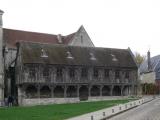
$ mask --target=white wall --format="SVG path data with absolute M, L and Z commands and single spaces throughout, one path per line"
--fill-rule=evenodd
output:
M 147 83 L 153 83 L 154 85 L 155 81 L 155 72 L 151 72 L 149 73 L 141 74 L 140 76 L 141 82 L 142 84 Z

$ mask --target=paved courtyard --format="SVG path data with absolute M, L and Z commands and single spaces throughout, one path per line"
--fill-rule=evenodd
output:
M 150 102 L 137 107 L 128 111 L 118 115 L 109 119 L 106 120 L 160 120 L 160 98 L 156 98 L 156 99 Z

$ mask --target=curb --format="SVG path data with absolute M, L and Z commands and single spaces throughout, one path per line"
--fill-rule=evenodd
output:
M 147 103 L 150 102 L 156 98 L 153 98 L 149 100 L 144 102 L 140 105 L 134 106 L 133 107 L 119 112 L 113 115 L 111 115 L 105 118 L 99 120 L 105 120 L 113 117 L 120 114 L 135 108 L 142 105 Z
M 119 114 L 127 111 L 134 108 L 146 103 L 150 102 L 151 101 L 155 99 L 153 98 L 149 97 L 151 98 L 145 98 L 129 102 L 124 104 L 120 104 L 109 108 L 107 108 L 93 112 L 84 114 L 76 117 L 73 117 L 66 120 L 104 120 L 110 118 Z

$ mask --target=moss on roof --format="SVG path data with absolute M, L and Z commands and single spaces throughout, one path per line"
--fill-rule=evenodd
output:
M 76 46 L 58 45 L 46 44 L 36 43 L 24 42 L 20 42 L 19 45 L 21 51 L 22 57 L 22 62 L 25 63 L 37 63 L 56 64 L 75 65 L 97 66 L 124 67 L 132 67 L 137 68 L 137 67 L 128 49 L 116 49 L 110 48 L 90 47 L 84 47 Z M 43 49 L 45 51 L 48 56 L 49 57 L 43 58 L 41 56 L 42 52 L 41 50 Z M 72 54 L 73 59 L 71 59 L 67 58 L 68 53 L 66 52 L 70 52 L 71 56 Z M 91 57 L 95 56 L 96 60 L 92 60 Z

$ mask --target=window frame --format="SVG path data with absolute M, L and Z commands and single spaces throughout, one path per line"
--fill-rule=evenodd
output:
M 70 78 L 74 78 L 75 76 L 75 68 L 69 68 L 69 76 Z
M 56 76 L 58 77 L 62 77 L 63 75 L 62 71 L 63 73 L 63 69 L 60 67 L 56 69 Z
M 88 76 L 88 69 L 86 68 L 81 68 L 81 77 L 83 78 L 87 78 Z
M 110 70 L 108 69 L 104 69 L 104 76 L 105 78 L 109 78 L 109 74 Z
M 98 78 L 99 74 L 98 68 L 94 68 L 93 70 L 93 74 L 94 78 Z

